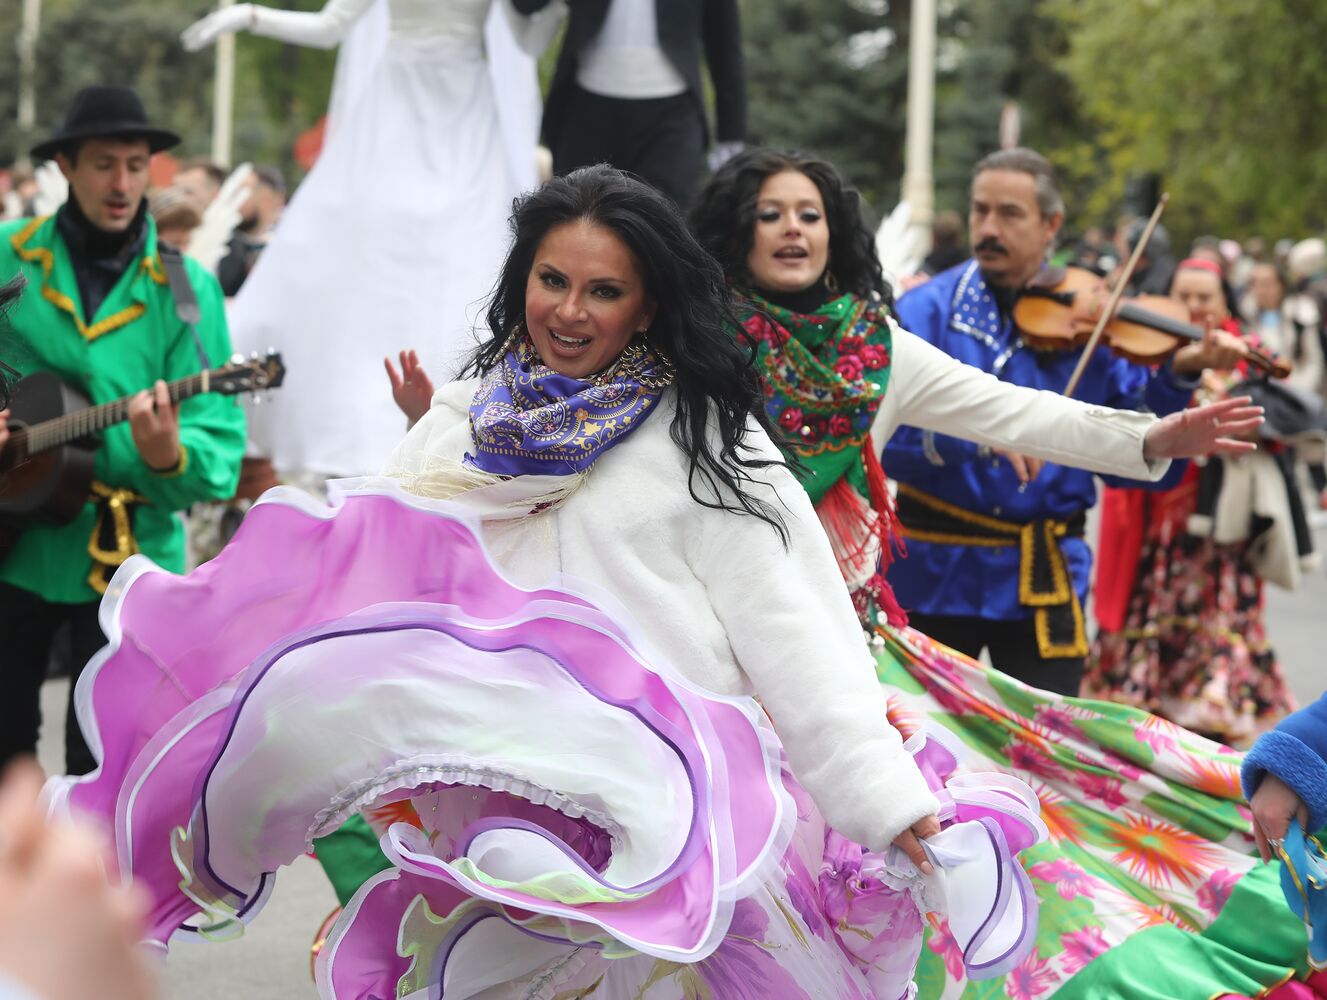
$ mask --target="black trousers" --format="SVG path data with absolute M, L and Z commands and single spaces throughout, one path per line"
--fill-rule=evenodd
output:
M 989 651 L 991 662 L 995 668 L 1033 686 L 1064 695 L 1078 696 L 1086 659 L 1078 657 L 1042 658 L 1039 651 L 1032 618 L 1015 621 L 1000 621 L 971 616 L 955 616 L 909 613 L 909 624 L 929 636 L 975 659 L 984 649 Z
M 700 106 L 691 94 L 655 99 L 623 99 L 598 95 L 576 87 L 564 105 L 565 118 L 549 129 L 555 173 L 563 176 L 582 166 L 604 163 L 632 172 L 673 199 L 685 210 L 700 180 L 704 167 L 706 127 Z
M 94 769 L 95 763 L 80 730 L 73 708 L 74 686 L 86 662 L 107 642 L 97 619 L 99 602 L 72 604 L 50 603 L 29 591 L 0 582 L 0 769 L 16 756 L 35 753 L 41 721 L 40 688 L 46 676 L 53 639 L 60 626 L 67 624 L 70 630 L 71 682 L 66 714 L 65 763 L 67 774 L 85 774 Z

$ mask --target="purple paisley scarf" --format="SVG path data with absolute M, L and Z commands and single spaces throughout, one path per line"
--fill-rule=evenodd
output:
M 588 381 L 560 375 L 542 363 L 527 335 L 519 337 L 498 366 L 485 376 L 469 408 L 474 450 L 466 462 L 487 473 L 500 476 L 563 475 L 586 472 L 604 451 L 620 442 L 644 421 L 674 377 L 671 365 L 640 342 L 633 342 L 610 369 Z

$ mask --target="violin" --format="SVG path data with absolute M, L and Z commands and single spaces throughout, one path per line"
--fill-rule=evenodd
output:
M 1073 349 L 1087 342 L 1110 298 L 1106 280 L 1081 267 L 1044 269 L 1020 295 L 1013 308 L 1013 318 L 1025 342 L 1040 350 Z M 1189 312 L 1182 304 L 1164 296 L 1146 295 L 1120 301 L 1104 327 L 1103 336 L 1115 353 L 1137 364 L 1154 364 L 1163 361 L 1184 345 L 1204 340 L 1205 330 L 1189 321 Z M 1246 361 L 1276 378 L 1284 378 L 1292 372 L 1290 364 L 1249 346 Z

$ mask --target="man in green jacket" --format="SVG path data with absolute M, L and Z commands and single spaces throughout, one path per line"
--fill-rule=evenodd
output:
M 184 570 L 184 531 L 177 512 L 195 503 L 234 495 L 245 439 L 244 415 L 233 398 L 204 394 L 172 406 L 164 383 L 195 374 L 226 362 L 232 352 L 217 280 L 189 259 L 183 263 L 203 316 L 193 332 L 178 316 L 145 200 L 150 154 L 175 145 L 179 137 L 149 124 L 139 97 L 126 87 L 89 87 L 75 97 L 61 130 L 31 151 L 36 159 L 54 158 L 71 186 L 68 201 L 51 217 L 0 224 L 0 277 L 24 273 L 29 287 L 9 317 L 23 353 L 17 365 L 24 372 L 51 371 L 98 404 L 132 394 L 128 421 L 103 430 L 95 462 L 93 494 L 72 524 L 27 526 L 0 568 L 0 764 L 34 750 L 40 724 L 39 695 L 54 633 L 65 622 L 70 627 L 75 674 L 106 641 L 97 621 L 98 601 L 116 567 L 136 551 L 172 572 Z M 86 773 L 96 766 L 74 717 L 72 685 L 66 733 L 66 767 L 71 774 Z

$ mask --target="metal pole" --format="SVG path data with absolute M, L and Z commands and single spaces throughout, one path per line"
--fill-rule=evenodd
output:
M 910 228 L 914 233 L 913 245 L 924 254 L 931 247 L 931 226 L 934 210 L 934 187 L 932 168 L 936 34 L 936 0 L 913 0 L 911 9 L 905 162 L 902 196 L 911 205 Z
M 235 35 L 227 31 L 216 40 L 216 69 L 215 73 L 212 142 L 212 160 L 226 169 L 231 165 L 233 152 L 234 67 L 235 59 Z M 222 9 L 232 6 L 235 0 L 219 0 L 218 7 Z
M 40 28 L 41 0 L 23 0 L 21 25 L 17 40 L 17 51 L 19 66 L 19 79 L 17 117 L 17 125 L 21 144 L 17 159 L 18 164 L 25 167 L 30 166 L 28 150 L 33 138 L 36 119 L 35 78 L 36 49 Z

